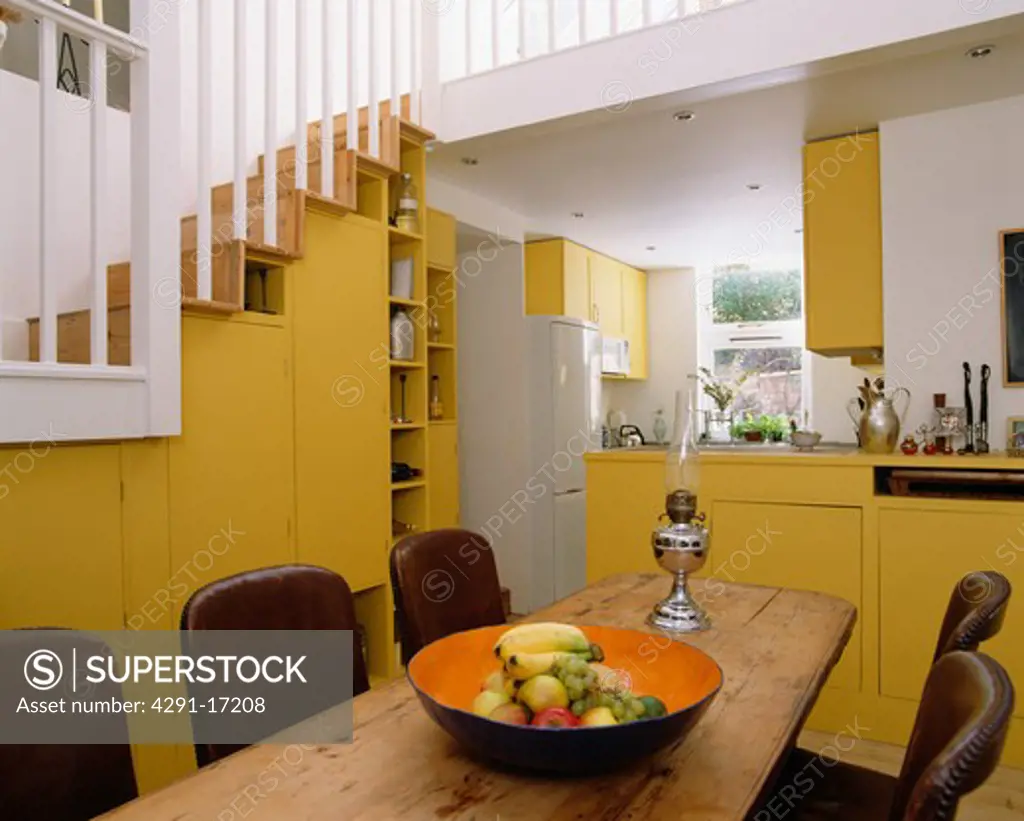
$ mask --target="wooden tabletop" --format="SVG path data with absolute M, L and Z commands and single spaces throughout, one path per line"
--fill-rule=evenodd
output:
M 463 755 L 453 740 L 427 717 L 407 681 L 398 680 L 356 698 L 354 742 L 341 745 L 253 747 L 103 817 L 120 821 L 367 821 L 426 819 L 449 821 L 569 821 L 581 818 L 628 819 L 632 821 L 742 819 L 788 746 L 792 743 L 849 638 L 857 614 L 852 604 L 823 594 L 698 580 L 692 586 L 716 622 L 711 631 L 685 639 L 712 655 L 724 670 L 725 684 L 716 701 L 684 740 L 622 772 L 588 779 L 548 778 L 499 771 Z M 667 594 L 671 581 L 664 575 L 613 576 L 533 615 L 530 619 L 647 629 L 643 621 L 655 602 Z M 652 649 L 667 638 L 652 634 Z

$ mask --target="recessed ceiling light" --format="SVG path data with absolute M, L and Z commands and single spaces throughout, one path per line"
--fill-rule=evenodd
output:
M 583 212 L 572 212 L 572 217 L 575 219 L 581 219 L 585 216 Z
M 654 251 L 656 250 L 656 246 L 652 245 L 645 246 L 647 251 Z
M 974 59 L 987 57 L 995 50 L 995 46 L 988 44 L 980 45 L 972 48 L 967 51 L 965 56 Z
M 461 157 L 461 163 L 467 166 L 476 166 L 479 164 L 479 160 L 474 157 L 467 157 Z
M 746 186 L 750 191 L 758 191 L 762 189 L 762 185 L 757 183 L 751 183 Z
M 684 110 L 675 113 L 672 115 L 674 120 L 680 122 L 688 122 L 694 120 L 696 116 L 695 112 L 688 110 Z

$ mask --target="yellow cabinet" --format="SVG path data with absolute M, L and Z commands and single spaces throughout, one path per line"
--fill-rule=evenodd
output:
M 440 270 L 450 271 L 455 269 L 457 265 L 456 236 L 456 218 L 450 214 L 428 207 L 427 212 L 426 252 L 427 256 L 427 265 Z
M 59 433 L 48 432 L 46 421 L 39 421 L 40 436 L 32 445 L 0 449 L 0 462 L 4 475 L 0 482 L 0 529 L 6 536 L 3 571 L 0 575 L 0 628 L 50 626 L 102 630 L 122 630 L 124 619 L 119 445 L 54 446 L 51 442 Z
M 647 274 L 631 267 L 624 267 L 622 273 L 622 302 L 623 334 L 629 343 L 630 351 L 630 370 L 628 378 L 641 380 L 648 378 L 647 321 Z
M 456 424 L 444 422 L 438 423 L 433 422 L 429 424 L 427 477 L 429 482 L 429 517 L 428 522 L 431 529 L 458 527 L 460 519 L 458 445 L 458 430 Z
M 527 243 L 525 247 L 525 310 L 528 315 L 562 315 L 584 320 L 593 320 L 593 313 L 588 266 L 589 250 L 568 241 L 557 239 Z
M 715 501 L 711 523 L 711 548 L 705 572 L 726 581 L 818 591 L 840 597 L 861 608 L 861 509 L 853 508 Z M 840 662 L 830 676 L 829 685 L 852 691 L 859 691 L 861 682 L 861 635 L 857 626 Z M 714 602 L 709 602 L 709 609 L 714 611 Z
M 599 326 L 603 336 L 621 338 L 623 334 L 623 277 L 621 264 L 602 255 L 591 252 L 589 256 L 589 271 L 593 314 L 592 318 Z
M 878 133 L 864 133 L 807 144 L 804 149 L 804 209 L 806 346 L 810 349 L 827 356 L 850 356 L 883 349 L 883 335 L 881 224 L 879 146 Z
M 174 625 L 189 594 L 206 583 L 242 571 L 293 561 L 292 518 L 294 507 L 294 470 L 292 385 L 289 372 L 291 338 L 287 328 L 187 315 L 183 320 L 183 375 L 182 436 L 169 440 L 169 456 L 170 590 L 175 604 Z
M 387 551 L 390 545 L 390 435 L 388 413 L 390 397 L 386 287 L 381 275 L 385 269 L 386 241 L 382 228 L 351 217 L 344 220 L 312 213 L 307 215 L 307 254 L 288 271 L 294 284 L 295 346 L 295 427 L 298 555 L 301 561 L 317 564 L 342 574 L 355 591 L 384 583 L 387 577 Z
M 1009 512 L 1010 505 L 975 508 L 952 502 L 959 510 L 938 510 L 934 504 L 922 509 L 882 509 L 879 514 L 879 532 L 881 575 L 881 691 L 883 695 L 919 701 L 931 662 L 937 636 L 949 598 L 961 578 L 974 571 L 995 569 L 1007 576 L 1014 587 L 1024 586 L 1024 525 L 1019 511 Z M 984 644 L 984 651 L 1005 665 L 1013 681 L 1024 681 L 1024 655 L 1020 651 L 1020 638 L 1024 633 L 1024 609 L 1011 603 L 1000 635 Z M 963 589 L 966 596 L 985 595 L 983 588 L 973 584 Z M 1017 705 L 1015 715 L 1024 717 L 1024 705 Z

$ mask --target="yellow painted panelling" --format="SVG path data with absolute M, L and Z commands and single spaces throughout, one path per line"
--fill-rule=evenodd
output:
M 563 275 L 563 242 L 556 240 L 526 243 L 524 254 L 525 298 L 525 313 L 529 315 L 559 315 L 563 314 L 564 298 Z
M 308 214 L 306 256 L 289 270 L 294 282 L 296 492 L 298 504 L 297 539 L 299 560 L 327 567 L 343 575 L 355 591 L 383 583 L 387 579 L 386 551 L 390 542 L 389 489 L 389 388 L 386 266 L 387 238 L 382 228 L 366 222 Z
M 1016 504 L 1007 503 L 1002 513 L 971 511 L 907 510 L 882 509 L 880 515 L 881 585 L 881 690 L 884 695 L 918 699 L 930 664 L 936 636 L 950 595 L 961 576 L 974 571 L 994 569 L 1006 575 L 1017 590 L 1024 586 L 1024 514 Z M 1024 681 L 1024 654 L 1021 650 L 1021 637 L 1024 633 L 1024 609 L 1010 604 L 1001 634 L 984 645 L 984 650 L 1005 665 L 1013 681 Z M 986 591 L 979 584 L 965 587 L 963 595 L 983 597 Z M 1015 716 L 1024 717 L 1024 705 L 1017 705 Z
M 602 335 L 609 337 L 620 338 L 624 336 L 623 319 L 623 285 L 622 266 L 610 258 L 591 252 L 589 256 L 590 269 L 590 283 L 594 314 L 594 321 L 598 322 Z
M 706 571 L 723 580 L 823 592 L 843 598 L 861 609 L 861 510 L 852 508 L 732 502 L 715 501 L 711 524 L 712 542 Z M 861 682 L 861 641 L 859 624 L 855 629 L 841 661 L 829 677 L 829 685 L 857 691 Z
M 426 245 L 427 255 L 427 264 L 432 267 L 450 271 L 454 269 L 457 263 L 456 242 L 456 218 L 448 213 L 431 208 L 427 208 L 427 217 Z
M 458 451 L 458 430 L 456 425 L 431 424 L 428 429 L 428 464 L 427 475 L 429 483 L 429 528 L 435 529 L 459 526 L 460 516 Z
M 0 528 L 5 540 L 3 571 L 0 575 L 0 628 L 43 626 L 104 630 L 122 630 L 124 616 L 123 555 L 120 491 L 120 445 L 52 446 L 51 441 L 60 431 L 49 433 L 44 419 L 40 421 L 40 436 L 31 446 L 0 449 Z
M 290 364 L 290 332 L 286 329 L 197 317 L 183 318 L 183 435 L 169 442 L 170 543 L 170 588 L 174 601 L 174 619 L 177 624 L 183 602 L 191 592 L 209 581 L 242 571 L 294 561 L 290 520 L 294 509 L 293 421 Z
M 622 271 L 623 317 L 624 336 L 628 340 L 630 348 L 630 364 L 629 379 L 643 380 L 648 378 L 647 273 L 625 266 Z
M 703 499 L 837 505 L 861 505 L 871 497 L 873 472 L 870 467 L 842 467 L 826 465 L 812 469 L 794 464 L 706 463 L 702 459 L 701 466 L 699 497 Z
M 654 559 L 650 541 L 651 532 L 664 510 L 665 497 L 663 460 L 659 467 L 649 463 L 588 463 L 586 519 L 587 545 L 587 581 L 593 583 L 615 573 L 660 572 Z
M 883 347 L 880 177 L 878 133 L 868 133 L 807 144 L 804 149 L 805 202 L 804 209 L 806 345 L 810 350 L 833 355 Z
M 563 266 L 563 305 L 557 313 L 578 319 L 593 321 L 591 288 L 588 270 L 588 250 L 572 242 L 563 242 L 564 261 Z

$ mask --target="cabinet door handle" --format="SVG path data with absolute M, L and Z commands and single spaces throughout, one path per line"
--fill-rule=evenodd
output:
M 599 308 L 596 303 L 592 306 L 593 314 L 593 321 L 598 322 L 600 321 L 600 313 Z

